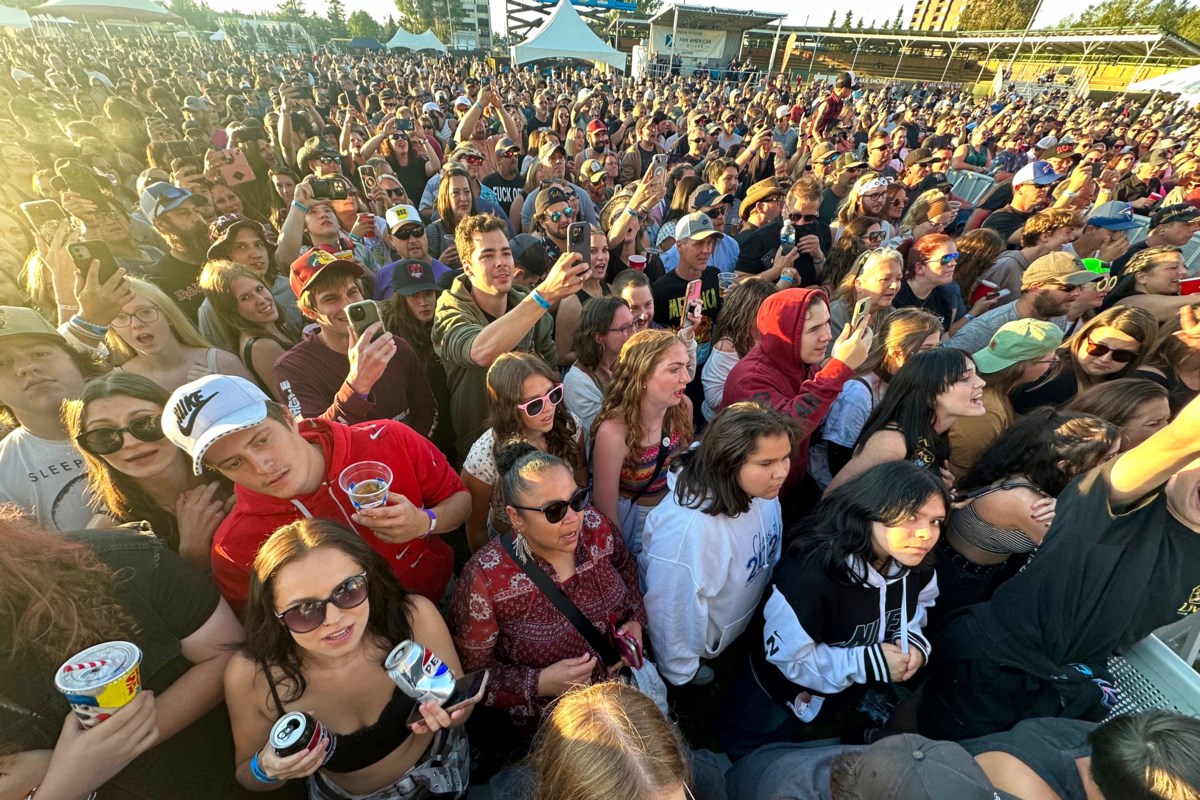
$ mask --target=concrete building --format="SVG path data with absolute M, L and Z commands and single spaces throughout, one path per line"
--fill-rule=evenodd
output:
M 917 0 L 908 28 L 915 30 L 944 31 L 957 29 L 959 20 L 969 0 Z

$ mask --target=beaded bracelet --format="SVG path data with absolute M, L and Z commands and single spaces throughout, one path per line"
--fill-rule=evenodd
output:
M 90 323 L 85 320 L 77 314 L 71 317 L 70 324 L 97 337 L 104 337 L 109 330 L 108 326 L 101 326 Z

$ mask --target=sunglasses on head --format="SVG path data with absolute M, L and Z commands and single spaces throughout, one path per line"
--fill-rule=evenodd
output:
M 1113 360 L 1119 363 L 1129 363 L 1139 356 L 1141 351 L 1120 349 L 1110 347 L 1101 343 L 1094 342 L 1089 336 L 1085 341 L 1085 348 L 1088 355 L 1098 358 L 1102 357 L 1107 354 L 1111 354 Z
M 128 426 L 121 428 L 100 428 L 82 433 L 75 439 L 79 446 L 91 454 L 99 456 L 116 453 L 124 447 L 124 435 L 127 431 L 140 441 L 147 442 L 160 441 L 164 436 L 161 424 L 161 415 L 155 414 L 133 419 Z
M 817 220 L 819 215 L 817 214 L 801 214 L 797 212 L 788 213 L 788 218 L 792 223 L 808 224 Z
M 559 383 L 554 386 L 547 394 L 532 399 L 523 403 L 518 403 L 517 408 L 521 410 L 527 415 L 532 417 L 540 414 L 545 407 L 545 403 L 555 408 L 562 401 L 564 393 L 564 389 L 563 384 Z
M 556 211 L 548 213 L 548 217 L 551 221 L 556 223 L 560 221 L 565 217 L 571 217 L 575 214 L 575 209 L 569 206 L 561 211 Z
M 322 625 L 325 619 L 327 605 L 332 604 L 341 609 L 352 609 L 362 604 L 368 597 L 366 573 L 360 573 L 349 578 L 338 585 L 327 599 L 305 601 L 275 615 L 293 633 L 309 633 Z
M 542 512 L 545 516 L 548 523 L 555 524 L 561 522 L 566 515 L 568 508 L 579 514 L 587 505 L 589 500 L 590 490 L 585 487 L 576 490 L 569 500 L 556 500 L 539 507 L 532 507 L 513 505 L 516 509 Z

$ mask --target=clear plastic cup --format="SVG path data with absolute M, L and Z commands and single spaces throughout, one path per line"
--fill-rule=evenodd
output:
M 724 298 L 730 288 L 735 284 L 736 278 L 736 273 L 732 272 L 722 272 L 718 274 L 718 288 L 720 297 Z
M 339 476 L 339 485 L 349 498 L 356 509 L 372 508 L 385 505 L 393 475 L 391 470 L 387 465 L 372 461 L 363 461 L 354 464 L 344 469 Z

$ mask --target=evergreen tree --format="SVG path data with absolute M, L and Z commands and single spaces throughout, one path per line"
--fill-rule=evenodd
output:
M 904 7 L 902 4 L 898 9 L 892 26 L 894 30 L 899 30 L 903 28 L 904 24 L 903 21 Z
M 357 10 L 350 15 L 346 22 L 346 26 L 350 36 L 355 38 L 360 37 L 379 39 L 383 36 L 383 27 L 365 11 Z
M 345 9 L 342 0 L 328 0 L 328 9 L 327 16 L 333 36 L 337 38 L 345 38 L 349 35 L 346 23 Z
M 844 17 L 842 23 L 842 27 L 845 29 L 851 29 L 853 22 L 853 15 L 851 11 L 847 9 Z
M 831 28 L 836 27 L 837 19 L 837 14 L 836 9 L 831 12 L 831 17 L 827 27 Z

